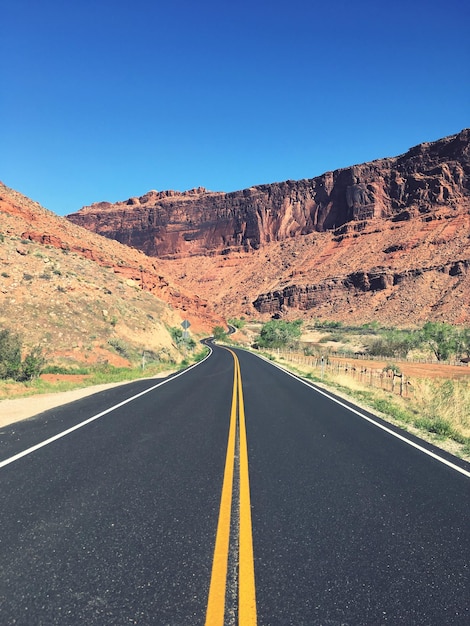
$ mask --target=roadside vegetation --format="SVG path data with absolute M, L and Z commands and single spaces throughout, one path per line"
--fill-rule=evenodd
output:
M 229 325 L 233 326 L 239 330 L 243 329 L 244 328 L 246 324 L 246 320 L 243 318 L 229 318 L 227 321 Z
M 262 351 L 269 359 L 277 361 L 306 377 L 354 400 L 363 406 L 379 413 L 388 420 L 433 442 L 470 461 L 470 372 L 464 364 L 470 357 L 470 329 L 431 321 L 416 329 L 383 328 L 376 324 L 357 326 L 346 326 L 339 322 L 318 321 L 308 324 L 297 321 L 272 320 L 262 325 L 258 325 L 258 332 L 251 346 Z M 321 365 L 335 359 L 347 358 L 354 365 L 354 359 L 370 359 L 387 363 L 382 369 L 384 374 L 399 381 L 404 362 L 433 363 L 441 366 L 442 375 L 429 378 L 422 376 L 409 379 L 409 391 L 406 396 L 368 385 L 369 375 L 359 375 L 361 367 L 351 367 L 346 371 Z M 458 378 L 446 377 L 446 363 L 462 364 Z
M 406 398 L 377 388 L 371 388 L 350 376 L 337 375 L 333 372 L 327 372 L 322 375 L 319 369 L 316 370 L 296 364 L 295 369 L 307 378 L 324 385 L 349 397 L 366 407 L 378 412 L 393 423 L 428 439 L 437 445 L 449 443 L 442 446 L 454 454 L 470 461 L 470 380 L 466 379 L 451 380 L 447 379 L 417 379 L 413 381 L 413 393 Z
M 222 341 L 226 339 L 228 333 L 227 332 L 225 328 L 221 326 L 215 326 L 212 331 L 213 338 L 217 341 Z
M 33 348 L 25 354 L 23 354 L 23 345 L 20 336 L 11 332 L 7 328 L 0 330 L 0 379 L 11 379 L 15 381 L 29 381 L 39 376 L 45 360 L 42 350 L 39 346 Z
M 128 360 L 131 366 L 119 367 L 106 362 L 86 365 L 49 363 L 46 355 L 40 347 L 34 347 L 29 351 L 25 351 L 21 337 L 7 329 L 0 329 L 0 399 L 16 397 L 25 397 L 41 393 L 57 392 L 107 383 L 124 382 L 146 377 L 152 377 L 162 373 L 183 369 L 207 356 L 208 349 L 197 344 L 193 338 L 185 338 L 180 328 L 168 328 L 174 344 L 183 359 L 177 361 L 171 353 L 163 349 L 158 352 L 141 348 L 118 338 L 111 338 L 107 345 L 118 355 Z
M 300 341 L 301 333 L 302 321 L 298 320 L 291 322 L 280 320 L 272 320 L 262 326 L 257 342 L 257 345 L 262 348 L 272 348 L 291 347 Z
M 341 322 L 317 321 L 305 324 L 302 320 L 289 321 L 279 320 L 272 320 L 260 326 L 259 333 L 254 342 L 254 347 L 267 348 L 293 348 L 302 349 L 305 353 L 324 355 L 332 354 L 355 355 L 365 355 L 373 357 L 403 359 L 418 359 L 439 362 L 470 360 L 470 327 L 459 327 L 440 322 L 427 322 L 421 328 L 411 329 L 402 329 L 381 327 L 377 324 L 365 324 L 361 326 L 345 326 Z M 314 340 L 308 338 L 309 333 L 317 335 Z

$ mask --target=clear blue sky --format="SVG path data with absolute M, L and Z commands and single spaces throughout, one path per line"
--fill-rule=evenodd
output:
M 1 13 L 0 64 L 0 180 L 59 214 L 71 213 L 91 202 L 124 200 L 157 188 L 183 190 L 199 186 L 218 191 L 232 191 L 263 183 L 314 177 L 326 171 L 404 152 L 421 141 L 432 141 L 470 127 L 470 10 L 468 0 L 369 0 L 345 1 L 209 0 L 3 0 Z

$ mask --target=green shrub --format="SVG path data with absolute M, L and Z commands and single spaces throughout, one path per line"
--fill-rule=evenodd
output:
M 245 326 L 246 322 L 242 317 L 241 319 L 235 318 L 229 318 L 227 321 L 228 323 L 238 329 L 242 329 Z
M 290 322 L 282 320 L 272 320 L 263 325 L 258 340 L 258 346 L 266 348 L 275 348 L 288 347 L 293 345 L 301 338 L 301 330 L 302 320 L 297 320 L 293 322 Z
M 194 362 L 198 362 L 204 359 L 207 355 L 209 351 L 207 347 L 204 347 L 204 348 L 193 356 L 193 358 Z
M 176 346 L 178 346 L 182 343 L 183 339 L 183 332 L 181 328 L 175 327 L 171 327 L 168 329 L 173 341 L 174 342 Z
M 11 379 L 19 381 L 24 381 L 31 380 L 39 376 L 44 365 L 45 359 L 42 350 L 39 346 L 35 347 L 22 359 L 22 342 L 19 336 L 6 329 L 0 330 L 0 379 Z
M 41 373 L 46 374 L 72 375 L 87 375 L 91 372 L 89 368 L 79 367 L 69 367 L 58 365 L 48 365 L 42 369 Z
M 129 360 L 131 359 L 128 346 L 121 340 L 117 338 L 112 338 L 108 340 L 108 344 L 121 356 Z
M 21 369 L 21 354 L 22 344 L 19 336 L 6 329 L 0 330 L 0 379 L 6 379 L 11 378 L 17 380 Z
M 338 321 L 333 321 L 323 320 L 325 321 L 316 320 L 315 325 L 315 327 L 320 328 L 332 328 L 330 329 L 340 328 L 343 326 L 342 322 Z
M 455 438 L 456 433 L 450 422 L 442 418 L 438 417 L 436 418 L 424 417 L 415 420 L 415 425 L 419 428 L 438 435 L 444 437 Z
M 35 347 L 25 358 L 21 365 L 21 371 L 19 380 L 27 381 L 39 377 L 42 369 L 45 363 L 45 358 L 42 351 L 41 347 Z
M 221 326 L 215 326 L 212 331 L 215 340 L 222 340 L 226 337 L 226 333 L 225 329 Z

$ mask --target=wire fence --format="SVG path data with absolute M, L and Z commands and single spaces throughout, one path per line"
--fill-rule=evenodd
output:
M 339 375 L 343 374 L 364 385 L 380 389 L 406 397 L 412 395 L 413 387 L 411 379 L 392 367 L 380 368 L 375 368 L 358 363 L 351 359 L 351 361 L 346 361 L 332 357 L 325 357 L 311 356 L 298 352 L 280 349 L 276 351 L 277 355 L 287 361 L 294 364 L 307 366 L 317 370 L 321 378 L 327 374 Z

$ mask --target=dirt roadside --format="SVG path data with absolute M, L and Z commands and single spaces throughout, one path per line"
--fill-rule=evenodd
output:
M 34 416 L 42 412 L 74 401 L 116 386 L 127 384 L 136 381 L 110 383 L 92 386 L 63 392 L 43 394 L 36 395 L 23 398 L 5 399 L 0 401 L 0 428 L 8 425 Z M 157 379 L 164 378 L 173 372 L 162 372 L 152 378 Z

